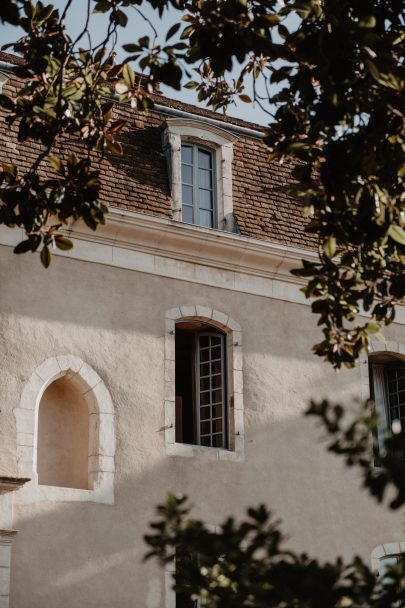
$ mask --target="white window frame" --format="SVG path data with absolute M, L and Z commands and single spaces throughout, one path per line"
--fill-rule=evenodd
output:
M 19 476 L 31 479 L 16 496 L 16 502 L 29 503 L 41 501 L 70 501 L 97 502 L 114 505 L 115 440 L 114 409 L 108 389 L 98 374 L 85 362 L 73 355 L 64 355 L 47 359 L 33 372 L 22 393 L 19 407 L 14 409 L 17 434 L 17 463 Z M 90 429 L 90 445 L 88 461 L 89 481 L 92 489 L 81 489 L 42 485 L 38 483 L 37 464 L 38 420 L 39 407 L 43 394 L 50 384 L 60 378 L 65 378 L 78 387 L 89 409 Z
M 167 310 L 165 317 L 165 444 L 167 455 L 176 456 L 205 458 L 209 460 L 232 461 L 244 461 L 244 417 L 242 335 L 240 325 L 224 313 L 203 305 L 186 305 Z M 175 329 L 176 323 L 186 320 L 202 321 L 222 331 L 225 335 L 227 363 L 228 392 L 227 396 L 228 438 L 228 449 L 180 443 L 176 443 L 175 436 Z
M 392 355 L 397 358 L 402 360 L 405 365 L 405 344 L 397 341 L 372 341 L 369 345 L 369 354 L 372 354 L 377 357 L 380 355 Z M 367 401 L 371 399 L 371 393 L 369 365 L 372 363 L 367 355 L 361 355 L 360 360 L 361 392 L 361 398 L 363 402 Z M 385 430 L 387 430 L 387 412 L 381 411 L 379 415 L 378 439 L 379 443 L 379 450 L 383 449 L 383 435 Z M 370 454 L 373 458 L 373 449 L 372 442 L 370 442 Z M 378 409 L 378 404 L 375 405 Z
M 189 119 L 166 119 L 163 136 L 163 148 L 168 160 L 169 177 L 173 209 L 173 220 L 182 221 L 182 187 L 181 164 L 181 143 L 192 143 L 206 148 L 215 152 L 215 164 L 214 169 L 215 186 L 214 190 L 216 200 L 214 206 L 217 211 L 217 218 L 216 225 L 218 229 L 236 233 L 236 225 L 233 214 L 232 179 L 233 144 L 237 139 L 237 137 L 222 129 L 201 121 Z

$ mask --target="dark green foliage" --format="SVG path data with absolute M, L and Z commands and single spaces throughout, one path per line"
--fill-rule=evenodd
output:
M 275 0 L 208 0 L 96 0 L 95 10 L 110 15 L 105 41 L 96 49 L 79 50 L 85 29 L 74 42 L 66 35 L 63 17 L 52 6 L 26 0 L 1 2 L 0 18 L 14 22 L 16 6 L 19 10 L 18 22 L 26 35 L 12 47 L 27 61 L 27 67 L 16 67 L 14 72 L 26 79 L 15 101 L 0 95 L 0 103 L 9 113 L 10 121 L 18 121 L 20 140 L 38 140 L 44 147 L 28 174 L 20 176 L 20 189 L 29 188 L 32 206 L 27 223 L 25 210 L 15 204 L 16 186 L 3 177 L 1 194 L 5 224 L 24 227 L 28 234 L 46 234 L 50 221 L 82 219 L 96 227 L 106 211 L 100 206 L 89 220 L 88 204 L 94 210 L 95 200 L 73 199 L 72 190 L 62 216 L 53 208 L 50 214 L 43 213 L 45 197 L 55 198 L 38 176 L 47 155 L 58 156 L 54 149 L 64 135 L 80 137 L 87 149 L 86 160 L 94 150 L 102 155 L 104 148 L 120 154 L 121 148 L 114 135 L 124 125 L 111 122 L 111 104 L 104 101 L 114 83 L 121 102 L 128 101 L 141 112 L 150 109 L 153 84 L 158 81 L 179 89 L 182 75 L 190 64 L 197 76 L 185 86 L 196 89 L 199 99 L 224 110 L 236 98 L 249 104 L 251 96 L 246 93 L 246 78 L 254 78 L 253 100 L 269 111 L 270 124 L 264 135 L 271 159 L 281 161 L 288 156 L 298 161 L 294 173 L 297 182 L 291 193 L 301 201 L 304 214 L 311 219 L 308 229 L 319 234 L 319 263 L 306 263 L 294 272 L 308 280 L 304 292 L 313 302 L 313 312 L 318 315 L 324 336 L 313 350 L 337 367 L 354 365 L 359 353 L 368 346 L 369 337 L 394 320 L 396 306 L 405 296 L 404 165 L 404 18 L 401 0 L 286 0 L 282 6 Z M 114 65 L 112 53 L 106 51 L 119 28 L 126 26 L 128 8 L 140 9 L 148 3 L 161 15 L 169 5 L 181 10 L 178 23 L 167 32 L 165 44 L 159 44 L 156 31 L 124 46 L 129 55 L 122 65 Z M 129 62 L 135 60 L 147 80 L 136 78 Z M 226 78 L 230 69 L 241 64 L 238 78 Z M 92 169 L 89 163 L 86 167 L 89 180 Z M 67 0 L 66 11 L 73 0 Z
M 264 506 L 248 510 L 246 520 L 238 523 L 232 518 L 227 519 L 216 531 L 211 531 L 202 521 L 188 518 L 189 508 L 184 497 L 168 495 L 166 503 L 157 508 L 159 520 L 151 524 L 152 532 L 144 538 L 151 549 L 145 558 L 157 558 L 162 565 L 175 561 L 174 588 L 176 592 L 193 599 L 201 598 L 209 608 L 387 608 L 405 600 L 405 591 L 403 587 L 405 564 L 401 561 L 384 580 L 384 586 L 359 557 L 346 565 L 340 558 L 332 563 L 321 563 L 305 554 L 298 554 L 284 548 L 279 523 L 273 519 Z
M 387 608 L 405 605 L 405 558 L 390 569 L 382 581 L 359 557 L 346 564 L 340 558 L 332 563 L 322 563 L 304 554 L 299 554 L 285 549 L 279 522 L 275 521 L 264 506 L 248 510 L 246 520 L 239 524 L 229 517 L 215 532 L 201 521 L 188 518 L 189 508 L 185 498 L 168 495 L 166 503 L 157 508 L 159 520 L 151 524 L 152 532 L 144 538 L 150 550 L 145 559 L 157 558 L 163 565 L 175 561 L 174 589 L 188 598 L 202 598 L 208 608 Z M 312 402 L 307 415 L 317 417 L 328 435 L 328 451 L 344 457 L 347 465 L 359 467 L 362 472 L 364 485 L 373 497 L 380 502 L 389 494 L 391 509 L 398 509 L 405 504 L 404 464 L 398 456 L 404 449 L 404 434 L 388 435 L 385 441 L 386 453 L 378 455 L 379 467 L 375 466 L 372 439 L 376 430 L 376 416 L 368 403 L 360 407 L 358 415 L 347 421 L 347 414 L 342 406 L 323 401 L 318 403 Z

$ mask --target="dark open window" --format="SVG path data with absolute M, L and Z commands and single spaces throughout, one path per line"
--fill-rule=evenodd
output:
M 370 372 L 370 393 L 372 398 L 375 403 L 377 413 L 379 418 L 378 429 L 378 441 L 379 453 L 385 452 L 384 440 L 387 432 L 397 427 L 396 433 L 400 432 L 404 439 L 404 447 L 397 456 L 405 463 L 405 363 L 400 359 L 390 355 L 377 355 L 371 359 Z
M 228 439 L 227 434 L 226 347 L 225 335 L 215 328 L 200 322 L 189 321 L 176 324 L 175 348 L 176 368 L 175 382 L 176 408 L 175 424 L 176 428 L 176 442 L 212 447 L 227 448 Z

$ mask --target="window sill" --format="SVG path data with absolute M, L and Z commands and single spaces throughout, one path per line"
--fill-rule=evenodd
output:
M 243 455 L 239 452 L 220 448 L 215 448 L 189 444 L 178 443 L 166 444 L 166 451 L 169 456 L 193 457 L 206 460 L 242 462 L 244 459 Z
M 105 477 L 101 483 L 97 485 L 94 489 L 82 489 L 54 486 L 40 485 L 33 480 L 27 484 L 18 494 L 16 501 L 20 503 L 47 502 L 91 502 L 107 504 L 114 504 L 114 496 L 112 479 L 110 480 Z M 112 476 L 110 473 L 104 473 L 103 476 Z

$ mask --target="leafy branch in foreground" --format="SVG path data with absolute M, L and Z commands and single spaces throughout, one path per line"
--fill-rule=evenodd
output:
M 322 563 L 304 554 L 298 554 L 284 547 L 284 540 L 278 524 L 263 505 L 248 510 L 246 519 L 240 523 L 229 517 L 215 532 L 201 521 L 189 518 L 189 508 L 185 498 L 168 495 L 166 503 L 157 508 L 159 520 L 151 524 L 152 533 L 144 537 L 150 549 L 145 559 L 157 558 L 162 565 L 173 562 L 175 569 L 173 577 L 174 589 L 179 596 L 191 600 L 201 599 L 208 608 L 387 608 L 405 600 L 404 576 L 405 565 L 402 561 L 390 571 L 383 584 L 358 556 L 346 565 L 340 558 L 333 562 Z
M 26 35 L 12 47 L 27 63 L 14 71 L 25 79 L 16 100 L 0 96 L 0 103 L 14 121 L 19 121 L 19 139 L 40 142 L 44 149 L 25 176 L 19 171 L 20 188 L 35 188 L 32 174 L 38 176 L 38 204 L 23 214 L 24 200 L 20 198 L 20 207 L 6 201 L 3 195 L 10 185 L 4 178 L 1 186 L 2 210 L 0 222 L 24 228 L 28 236 L 46 234 L 53 218 L 57 224 L 76 219 L 85 219 L 82 200 L 61 218 L 56 207 L 48 214 L 43 199 L 43 164 L 50 152 L 54 157 L 64 136 L 79 136 L 85 148 L 83 156 L 91 163 L 95 152 L 102 154 L 104 150 L 121 151 L 115 135 L 124 124 L 112 121 L 111 105 L 105 98 L 115 90 L 121 101 L 129 101 L 142 111 L 151 107 L 152 85 L 158 81 L 179 89 L 182 75 L 192 66 L 197 79 L 185 85 L 196 89 L 199 99 L 224 110 L 236 99 L 249 102 L 251 98 L 272 117 L 264 139 L 273 161 L 281 163 L 288 156 L 296 161 L 294 176 L 297 181 L 291 193 L 302 202 L 304 214 L 310 219 L 308 229 L 319 235 L 319 262 L 305 264 L 295 273 L 307 280 L 305 295 L 311 299 L 325 337 L 313 349 L 337 368 L 354 366 L 360 352 L 367 349 L 370 337 L 395 319 L 395 307 L 405 298 L 405 223 L 404 186 L 405 149 L 403 97 L 405 79 L 404 56 L 404 20 L 401 0 L 287 0 L 281 4 L 276 0 L 209 2 L 174 0 L 95 0 L 94 11 L 108 14 L 108 26 L 103 43 L 80 50 L 86 27 L 73 42 L 65 31 L 64 16 L 74 0 L 67 0 L 62 17 L 52 6 L 28 0 L 3 0 L 0 6 L 0 18 L 22 27 Z M 151 34 L 123 47 L 129 54 L 123 63 L 114 66 L 113 52 L 119 28 L 127 26 L 127 11 L 133 8 L 142 19 L 142 6 L 153 6 L 160 18 L 167 7 L 180 9 L 179 21 L 170 28 L 163 45 L 159 43 L 157 30 L 150 22 Z M 106 210 L 93 199 L 85 203 L 95 210 L 90 224 L 93 228 L 103 221 Z M 45 188 L 51 200 L 59 200 L 66 184 L 59 174 L 59 195 Z M 145 78 L 137 79 L 128 61 L 136 61 Z M 245 94 L 248 81 L 253 78 L 253 96 Z M 236 64 L 241 66 L 236 76 L 229 74 Z M 86 25 L 90 16 L 88 3 Z
M 163 566 L 172 563 L 174 589 L 179 596 L 188 600 L 202 599 L 207 608 L 386 608 L 405 605 L 405 559 L 401 557 L 395 566 L 390 567 L 382 579 L 357 557 L 347 564 L 340 557 L 334 562 L 323 563 L 306 555 L 286 549 L 279 522 L 275 521 L 265 506 L 248 509 L 247 519 L 239 523 L 230 517 L 214 530 L 201 521 L 189 517 L 190 508 L 185 497 L 178 497 L 169 494 L 165 503 L 157 508 L 158 520 L 151 524 L 152 532 L 144 538 L 150 550 L 145 559 L 156 558 Z M 373 447 L 370 439 L 377 430 L 377 417 L 368 403 L 361 406 L 356 417 L 348 420 L 343 408 L 325 401 L 312 402 L 306 414 L 318 418 L 329 436 L 328 451 L 344 457 L 347 465 L 359 467 L 363 477 L 363 483 L 374 498 L 381 502 L 390 488 L 394 490 L 395 496 L 390 492 L 390 508 L 397 509 L 405 505 L 405 484 L 403 472 L 404 434 L 388 433 L 385 442 L 386 451 L 378 456 L 378 468 L 374 464 Z

